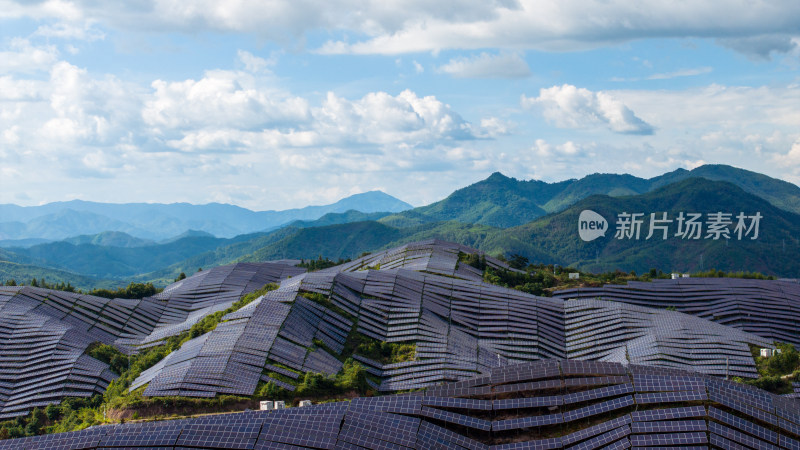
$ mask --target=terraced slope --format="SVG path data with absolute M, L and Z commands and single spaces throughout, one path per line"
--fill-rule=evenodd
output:
M 800 284 L 794 280 L 763 280 L 728 278 L 681 278 L 673 280 L 655 280 L 651 282 L 631 282 L 626 285 L 609 285 L 599 288 L 585 288 L 564 290 L 554 293 L 557 297 L 565 299 L 600 299 L 662 309 L 669 307 L 685 313 L 757 335 L 770 340 L 800 345 Z
M 601 300 L 569 300 L 565 302 L 566 321 L 567 353 L 569 358 L 610 361 L 689 370 L 722 377 L 737 376 L 747 378 L 758 378 L 754 365 L 749 345 L 774 348 L 774 342 L 750 333 L 677 312 Z
M 0 449 L 27 449 L 50 448 L 68 449 L 137 448 L 258 449 L 339 448 L 406 449 L 461 448 L 495 450 L 527 449 L 662 448 L 790 449 L 800 448 L 800 402 L 771 394 L 749 386 L 687 372 L 616 363 L 563 360 L 548 360 L 493 368 L 487 374 L 457 383 L 449 383 L 410 394 L 356 399 L 352 401 L 273 411 L 253 411 L 183 420 L 99 426 L 76 432 L 3 441 Z
M 140 300 L 107 299 L 27 287 L 0 287 L 0 417 L 24 415 L 34 407 L 55 403 L 65 396 L 88 396 L 103 392 L 113 376 L 106 365 L 85 354 L 94 343 L 108 344 L 130 354 L 187 331 L 202 318 L 227 309 L 244 294 L 281 279 L 280 286 L 225 317 L 213 330 L 188 341 L 139 376 L 130 388 L 143 388 L 144 396 L 212 397 L 223 394 L 253 395 L 261 381 L 292 390 L 304 372 L 337 374 L 350 357 L 365 366 L 374 389 L 386 392 L 427 387 L 444 382 L 467 380 L 506 365 L 555 358 L 568 358 L 647 364 L 655 367 L 688 369 L 707 374 L 756 377 L 756 370 L 748 346 L 772 347 L 774 338 L 798 332 L 787 325 L 800 302 L 786 282 L 767 282 L 764 288 L 782 301 L 787 316 L 771 323 L 763 319 L 768 313 L 751 313 L 755 320 L 749 325 L 742 304 L 756 310 L 757 306 L 745 297 L 749 289 L 729 290 L 722 311 L 733 316 L 710 320 L 672 311 L 616 302 L 539 297 L 482 282 L 482 272 L 466 262 L 476 260 L 499 271 L 514 269 L 471 248 L 433 239 L 369 255 L 348 263 L 310 274 L 291 261 L 234 264 L 200 272 L 167 288 L 162 294 Z M 401 343 L 411 352 L 401 362 L 384 360 L 361 347 L 361 343 Z
M 305 271 L 286 262 L 253 264 L 245 263 L 205 271 L 177 283 L 158 295 L 140 300 L 112 299 L 30 287 L 0 287 L 0 418 L 24 415 L 34 408 L 58 402 L 66 396 L 87 397 L 104 392 L 110 381 L 116 378 L 107 365 L 85 354 L 94 343 L 113 345 L 123 352 L 133 352 L 142 347 L 158 344 L 162 338 L 187 330 L 202 317 L 227 308 L 244 294 L 256 290 L 264 285 Z
M 303 372 L 338 373 L 349 356 L 364 365 L 374 378 L 374 388 L 384 392 L 426 387 L 445 381 L 459 381 L 490 372 L 492 367 L 550 358 L 569 358 L 645 363 L 661 367 L 676 367 L 719 375 L 758 377 L 748 345 L 772 347 L 772 342 L 761 337 L 681 313 L 608 302 L 591 303 L 540 297 L 482 282 L 482 272 L 461 261 L 463 255 L 478 252 L 462 245 L 432 240 L 384 251 L 332 268 L 287 279 L 277 288 L 236 312 L 227 315 L 216 329 L 191 341 L 135 380 L 132 389 L 146 386 L 144 396 L 180 395 L 206 397 L 226 393 L 252 396 L 260 380 L 293 390 L 293 381 L 268 376 L 272 371 L 296 380 Z M 390 364 L 368 358 L 348 344 L 362 336 L 379 341 L 415 345 L 414 359 Z M 501 270 L 513 270 L 500 261 L 482 255 L 488 266 Z

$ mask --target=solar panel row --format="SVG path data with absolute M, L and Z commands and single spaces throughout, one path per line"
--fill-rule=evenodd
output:
M 273 411 L 253 411 L 173 421 L 100 426 L 77 432 L 4 441 L 0 441 L 0 450 L 11 449 L 199 448 L 206 449 L 319 448 L 420 449 L 447 448 L 490 449 L 630 448 L 705 448 L 709 445 L 719 448 L 796 448 L 800 440 L 800 404 L 794 400 L 741 386 L 731 382 L 687 372 L 673 371 L 660 375 L 645 366 L 570 360 L 547 360 L 492 368 L 487 375 L 418 392 L 384 397 L 358 398 L 352 401 Z M 669 407 L 665 404 L 641 403 L 636 398 L 647 393 L 662 395 L 683 395 L 690 391 L 680 389 L 699 384 L 706 397 Z M 539 381 L 544 377 L 559 380 L 560 389 L 526 390 L 521 386 Z M 442 392 L 486 388 L 481 394 L 456 398 Z M 522 402 L 518 408 L 508 409 L 511 400 Z M 603 380 L 608 386 L 598 387 L 591 379 Z M 515 390 L 498 390 L 503 386 L 520 386 Z M 734 409 L 733 402 L 752 409 Z M 568 388 L 567 380 L 582 380 Z
M 563 290 L 555 293 L 559 298 L 588 300 L 600 298 L 604 300 L 661 309 L 670 308 L 759 336 L 771 342 L 785 342 L 800 346 L 800 335 L 797 331 L 800 327 L 800 284 L 793 280 L 766 280 L 727 278 L 681 278 L 670 280 L 655 280 L 651 282 L 630 282 L 626 285 L 611 285 Z

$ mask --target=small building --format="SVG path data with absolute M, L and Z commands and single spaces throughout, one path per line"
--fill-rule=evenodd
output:
M 312 401 L 310 400 L 301 400 L 299 403 L 299 407 L 313 406 L 312 405 Z
M 580 274 L 578 273 L 569 273 L 569 279 L 572 280 L 576 280 L 580 278 Z
M 690 278 L 690 274 L 686 273 L 684 273 L 683 275 L 682 273 L 682 278 Z
M 274 409 L 284 409 L 286 408 L 285 401 L 275 401 L 274 404 Z
M 677 279 L 681 277 L 681 274 L 679 273 L 671 273 L 671 279 Z
M 260 410 L 270 410 L 274 409 L 274 402 L 272 401 L 260 401 Z
M 773 350 L 769 348 L 761 348 L 760 351 L 760 356 L 763 357 L 769 357 L 773 356 Z

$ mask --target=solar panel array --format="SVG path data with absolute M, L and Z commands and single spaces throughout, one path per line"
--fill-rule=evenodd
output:
M 562 299 L 601 299 L 662 309 L 672 306 L 679 311 L 751 333 L 773 341 L 792 343 L 796 346 L 800 344 L 800 284 L 795 280 L 768 280 L 725 278 L 681 278 L 668 280 L 655 280 L 651 282 L 630 282 L 626 285 L 611 285 L 563 290 L 554 294 Z
M 171 421 L 98 426 L 76 432 L 0 441 L 0 449 L 100 449 L 123 448 L 196 449 L 297 449 L 301 448 L 350 449 L 416 449 L 455 448 L 504 450 L 535 449 L 653 448 L 792 449 L 800 448 L 800 402 L 771 394 L 752 387 L 690 372 L 608 362 L 565 360 L 545 360 L 492 368 L 486 374 L 468 380 L 448 383 L 411 393 L 271 411 L 251 411 Z
M 200 344 L 187 345 L 135 381 L 133 388 L 149 383 L 144 395 L 175 395 L 212 396 L 218 393 L 252 394 L 267 365 L 279 364 L 300 372 L 338 373 L 342 366 L 339 358 L 348 335 L 354 331 L 381 341 L 416 343 L 415 360 L 393 364 L 383 364 L 355 355 L 373 374 L 381 378 L 380 390 L 391 391 L 419 388 L 442 382 L 467 379 L 497 366 L 517 362 L 565 356 L 563 301 L 539 297 L 481 282 L 480 271 L 459 262 L 459 252 L 476 250 L 439 241 L 429 241 L 382 252 L 336 268 L 292 277 L 249 307 L 224 318 L 229 327 L 216 329 Z M 226 343 L 230 358 L 208 376 L 206 366 L 193 367 L 211 342 Z M 256 325 L 254 318 L 263 316 L 272 319 L 268 329 L 259 324 L 256 328 L 267 336 L 240 346 L 243 331 Z M 224 383 L 228 378 L 218 377 L 216 370 L 224 372 L 237 387 Z M 314 294 L 321 294 L 325 300 L 321 303 L 310 300 Z M 487 263 L 502 266 L 502 262 L 487 258 Z M 236 369 L 228 367 L 235 361 L 242 361 Z
M 242 264 L 204 271 L 172 285 L 156 296 L 140 300 L 112 299 L 32 287 L 0 287 L 0 419 L 28 414 L 33 408 L 55 403 L 68 396 L 85 397 L 104 392 L 110 381 L 117 377 L 107 365 L 87 355 L 86 351 L 96 342 L 112 345 L 127 353 L 134 352 L 141 345 L 152 345 L 164 337 L 189 329 L 196 321 L 217 310 L 227 308 L 243 294 L 305 271 L 286 263 Z M 217 355 L 221 355 L 223 348 L 216 348 Z
M 282 279 L 280 287 L 224 318 L 215 330 L 188 342 L 133 381 L 132 389 L 143 387 L 145 396 L 212 397 L 221 394 L 253 395 L 260 381 L 270 381 L 291 390 L 293 386 L 280 377 L 298 378 L 301 372 L 337 373 L 342 368 L 341 355 L 348 337 L 354 331 L 381 341 L 416 344 L 413 361 L 386 364 L 353 354 L 381 382 L 374 387 L 386 392 L 426 387 L 443 382 L 468 380 L 503 365 L 553 358 L 584 359 L 690 369 L 706 374 L 756 376 L 747 345 L 771 346 L 770 341 L 741 330 L 749 327 L 737 322 L 739 330 L 683 314 L 618 303 L 540 297 L 484 283 L 479 270 L 458 261 L 460 253 L 478 252 L 466 247 L 433 239 L 373 254 L 343 265 L 312 273 L 291 265 L 297 261 L 237 264 L 206 270 L 174 284 L 156 296 L 139 300 L 108 299 L 25 287 L 0 287 L 0 417 L 20 415 L 69 395 L 87 396 L 103 391 L 114 375 L 101 363 L 83 354 L 94 341 L 110 344 L 128 353 L 160 342 L 187 329 L 207 315 L 227 308 L 243 294 Z M 502 262 L 486 256 L 487 266 L 512 270 Z M 785 298 L 791 284 L 777 282 Z M 756 285 L 745 284 L 744 293 L 753 293 Z M 40 369 L 51 371 L 42 379 Z M 741 309 L 729 308 L 728 313 L 735 314 Z
M 570 359 L 588 359 L 686 369 L 721 376 L 737 376 L 757 379 L 757 375 L 749 345 L 773 348 L 775 344 L 759 336 L 682 313 L 602 300 L 567 300 L 565 304 L 566 318 L 567 354 Z
M 383 392 L 420 388 L 443 382 L 465 380 L 497 366 L 540 359 L 563 358 L 610 361 L 686 369 L 723 376 L 757 377 L 757 373 L 748 345 L 771 347 L 775 344 L 756 335 L 677 312 L 666 311 L 615 302 L 545 298 L 484 283 L 471 266 L 459 263 L 459 253 L 477 252 L 466 247 L 434 240 L 408 245 L 364 257 L 356 261 L 322 271 L 295 276 L 284 281 L 279 288 L 244 309 L 225 318 L 227 323 L 196 344 L 189 344 L 137 379 L 134 388 L 150 383 L 144 395 L 212 396 L 222 393 L 253 394 L 259 380 L 270 381 L 290 389 L 290 385 L 279 383 L 262 368 L 278 365 L 288 367 L 295 374 L 309 371 L 333 374 L 341 369 L 340 357 L 348 334 L 354 331 L 381 341 L 413 343 L 417 346 L 413 360 L 386 365 L 355 353 L 354 358 L 381 380 L 377 388 Z M 245 339 L 244 332 L 257 324 L 259 339 Z M 224 348 L 230 357 L 207 355 L 208 348 Z M 269 325 L 253 322 L 255 317 L 270 317 Z M 501 261 L 487 259 L 487 264 L 508 269 Z

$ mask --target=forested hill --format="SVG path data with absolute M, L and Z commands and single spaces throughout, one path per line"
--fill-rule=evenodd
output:
M 502 229 L 485 225 L 465 224 L 453 221 L 428 223 L 414 226 L 394 227 L 381 222 L 367 221 L 319 227 L 282 229 L 281 236 L 273 235 L 263 239 L 263 245 L 238 244 L 238 253 L 228 246 L 177 264 L 158 275 L 166 278 L 199 265 L 206 266 L 227 263 L 237 260 L 255 261 L 286 258 L 352 258 L 365 252 L 388 248 L 408 242 L 437 238 L 457 242 L 483 250 L 493 255 L 522 255 L 532 262 L 575 266 L 587 271 L 602 272 L 618 269 L 641 272 L 654 268 L 666 271 L 696 271 L 714 268 L 727 271 L 757 271 L 784 277 L 800 277 L 800 264 L 794 256 L 799 250 L 800 216 L 776 207 L 730 183 L 691 178 L 643 194 L 621 197 L 595 195 L 584 199 L 566 210 L 546 216 L 517 227 Z M 610 229 L 605 236 L 590 242 L 581 241 L 578 232 L 578 217 L 585 208 L 594 211 L 606 218 Z M 643 213 L 639 239 L 614 239 L 617 215 L 623 212 Z M 682 213 L 701 213 L 702 227 L 700 240 L 676 238 L 678 215 Z M 732 223 L 727 226 L 729 239 L 706 239 L 708 214 L 718 212 L 729 213 Z M 737 215 L 742 212 L 749 216 L 759 212 L 761 216 L 758 239 L 752 240 L 753 230 L 739 241 L 734 231 Z M 659 231 L 649 240 L 650 213 L 665 213 L 670 221 L 667 239 L 661 239 L 663 232 Z
M 592 196 L 559 213 L 547 216 L 527 224 L 497 233 L 484 244 L 490 248 L 505 248 L 523 254 L 550 254 L 556 263 L 575 265 L 589 271 L 604 271 L 616 269 L 642 271 L 651 268 L 676 271 L 694 271 L 712 268 L 729 271 L 756 271 L 787 277 L 800 277 L 800 263 L 795 256 L 800 248 L 800 215 L 780 209 L 761 198 L 746 192 L 731 183 L 692 178 L 668 185 L 646 194 L 626 197 Z M 581 212 L 588 209 L 597 212 L 608 221 L 609 230 L 606 235 L 586 243 L 578 237 L 578 219 Z M 644 214 L 639 238 L 615 238 L 617 216 L 623 212 Z M 677 219 L 680 213 L 702 213 L 700 239 L 685 239 L 674 234 L 679 231 Z M 735 231 L 739 212 L 751 217 L 760 212 L 759 234 L 756 240 L 752 239 L 755 229 L 740 239 Z M 729 213 L 728 240 L 722 234 L 716 240 L 709 236 L 709 215 L 719 212 Z M 668 238 L 663 240 L 663 231 L 657 228 L 649 240 L 650 213 L 657 213 L 656 219 L 661 219 L 665 211 L 671 223 L 655 223 L 668 226 Z M 749 228 L 752 219 L 746 219 L 745 224 Z
M 446 198 L 430 205 L 409 210 L 383 218 L 381 222 L 395 226 L 408 226 L 437 221 L 453 220 L 465 223 L 474 223 L 506 228 L 525 224 L 549 213 L 559 212 L 592 195 L 605 195 L 616 197 L 647 193 L 669 184 L 696 177 L 719 181 L 727 181 L 750 193 L 762 198 L 779 208 L 800 214 L 800 187 L 765 175 L 725 165 L 705 165 L 689 171 L 680 169 L 649 179 L 640 178 L 626 174 L 592 174 L 583 178 L 551 183 L 535 180 L 525 181 L 507 177 L 497 172 L 486 179 L 456 191 Z

